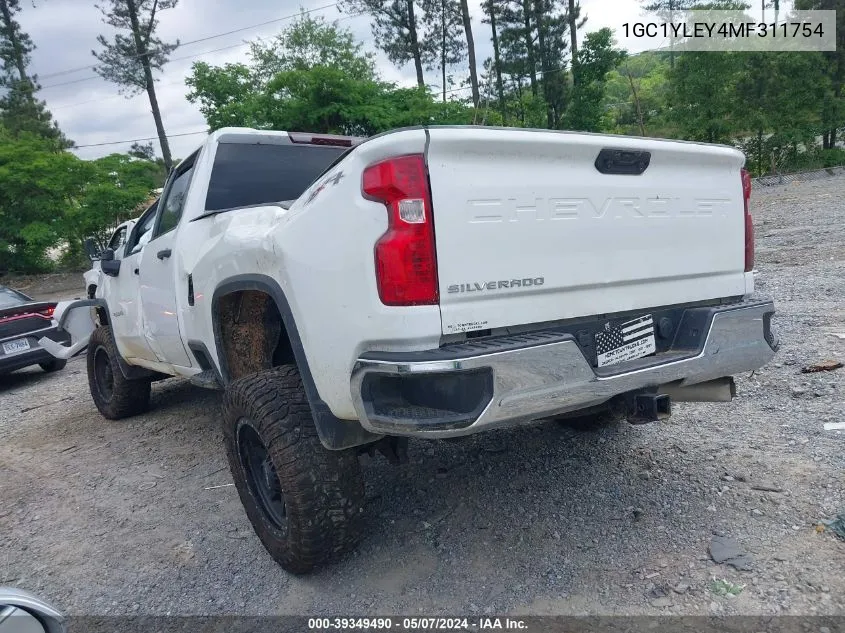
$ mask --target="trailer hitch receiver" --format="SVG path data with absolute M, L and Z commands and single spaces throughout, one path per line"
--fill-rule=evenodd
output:
M 669 395 L 652 393 L 653 394 L 636 394 L 633 399 L 632 405 L 629 412 L 628 421 L 633 424 L 642 424 L 656 421 L 667 418 L 671 415 L 671 400 Z

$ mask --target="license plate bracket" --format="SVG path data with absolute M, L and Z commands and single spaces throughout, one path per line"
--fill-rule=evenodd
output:
M 605 367 L 644 357 L 656 352 L 656 345 L 654 320 L 651 314 L 647 314 L 615 324 L 605 323 L 603 330 L 595 334 L 595 344 L 598 367 Z

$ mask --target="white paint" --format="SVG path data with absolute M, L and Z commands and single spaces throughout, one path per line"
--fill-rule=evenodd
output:
M 317 390 L 336 416 L 355 420 L 349 381 L 357 357 L 365 351 L 412 351 L 439 347 L 442 333 L 533 323 L 744 294 L 749 276 L 744 273 L 744 224 L 740 176 L 743 155 L 731 148 L 647 139 L 530 131 L 470 129 L 432 129 L 429 155 L 441 306 L 387 307 L 378 300 L 373 247 L 388 226 L 385 205 L 361 197 L 361 175 L 368 164 L 393 156 L 425 152 L 424 130 L 403 130 L 372 139 L 358 147 L 307 190 L 287 211 L 277 206 L 246 208 L 196 220 L 203 212 L 219 137 L 237 131 L 260 139 L 285 133 L 224 129 L 209 136 L 197 159 L 178 228 L 147 243 L 141 252 L 124 258 L 120 277 L 104 279 L 103 292 L 116 323 L 119 350 L 131 363 L 186 377 L 200 371 L 184 351 L 188 340 L 203 341 L 215 363 L 218 359 L 212 322 L 212 299 L 217 286 L 238 275 L 265 275 L 276 281 L 287 298 Z M 644 176 L 604 176 L 592 167 L 598 150 L 608 146 L 652 151 L 652 163 Z M 466 212 L 468 200 L 515 200 L 525 205 L 517 215 L 503 214 L 499 221 L 474 223 Z M 476 293 L 447 293 L 448 285 L 543 277 L 543 283 Z M 557 221 L 530 205 L 535 200 L 585 200 L 584 208 L 567 206 L 569 218 Z M 187 305 L 187 275 L 193 275 L 195 306 Z M 162 248 L 172 248 L 173 256 L 163 262 L 155 256 Z M 637 204 L 637 200 L 665 200 L 665 205 Z M 141 275 L 131 274 L 139 262 Z
M 728 147 L 640 138 L 524 130 L 462 129 L 433 128 L 429 156 L 444 334 L 464 331 L 461 324 L 485 321 L 492 328 L 630 310 L 746 294 L 752 279 L 744 273 L 744 212 L 740 174 L 743 154 Z M 593 166 L 597 155 L 605 147 L 651 151 L 651 164 L 642 176 L 603 175 Z M 448 293 L 449 285 L 488 282 L 544 276 L 544 285 L 482 292 Z

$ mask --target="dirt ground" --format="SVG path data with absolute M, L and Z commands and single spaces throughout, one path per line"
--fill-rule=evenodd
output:
M 367 482 L 366 535 L 357 551 L 307 577 L 292 577 L 281 570 L 264 551 L 245 517 L 224 461 L 219 420 L 219 395 L 174 379 L 154 385 L 152 411 L 123 422 L 107 422 L 98 415 L 89 397 L 84 360 L 71 361 L 65 370 L 51 376 L 31 368 L 0 379 L 0 583 L 35 591 L 71 614 L 460 614 L 845 614 L 845 542 L 815 526 L 845 510 L 845 432 L 822 428 L 845 417 L 845 370 L 802 375 L 801 367 L 826 359 L 845 359 L 845 314 L 845 178 L 756 190 L 753 200 L 758 239 L 759 293 L 775 297 L 782 348 L 774 362 L 760 371 L 738 377 L 738 398 L 731 404 L 676 405 L 669 421 L 642 426 L 621 425 L 583 434 L 547 422 L 529 430 L 488 433 L 458 442 L 411 442 L 411 464 L 395 468 L 379 457 L 364 464 Z M 748 572 L 712 562 L 708 548 L 718 535 L 732 538 L 752 559 Z M 83 293 L 81 275 L 30 283 L 29 293 L 73 298 Z

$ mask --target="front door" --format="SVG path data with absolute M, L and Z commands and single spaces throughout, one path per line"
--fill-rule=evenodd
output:
M 182 162 L 169 180 L 158 206 L 158 214 L 154 225 L 152 238 L 143 251 L 140 264 L 140 296 L 150 344 L 158 360 L 175 366 L 190 367 L 191 362 L 182 340 L 177 312 L 176 289 L 176 229 L 181 217 L 193 170 L 195 155 Z
M 118 276 L 114 278 L 101 273 L 101 282 L 103 286 L 102 296 L 109 297 L 108 307 L 110 324 L 119 350 L 122 356 L 127 359 L 157 360 L 145 334 L 144 318 L 140 298 L 140 263 L 143 251 L 151 236 L 154 221 L 156 216 L 155 209 L 150 209 L 140 217 L 124 246 L 124 251 Z

